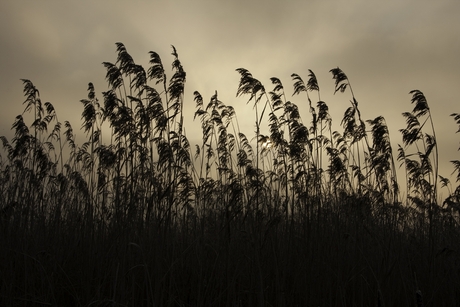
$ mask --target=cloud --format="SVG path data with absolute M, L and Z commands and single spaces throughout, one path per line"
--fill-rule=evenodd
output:
M 192 92 L 198 89 L 207 100 L 217 90 L 225 103 L 234 105 L 249 135 L 253 129 L 252 108 L 246 101 L 235 97 L 239 79 L 235 69 L 241 67 L 247 68 L 270 90 L 270 77 L 279 77 L 285 86 L 288 97 L 302 107 L 306 102 L 299 97 L 291 97 L 292 85 L 290 74 L 296 72 L 306 79 L 310 68 L 316 73 L 320 84 L 322 98 L 329 104 L 337 126 L 349 102 L 349 94 L 333 95 L 333 83 L 329 70 L 339 65 L 349 76 L 366 119 L 384 115 L 391 127 L 393 140 L 399 140 L 398 130 L 405 124 L 399 113 L 411 109 L 409 91 L 416 88 L 422 90 L 429 100 L 440 133 L 439 138 L 443 159 L 447 161 L 455 157 L 457 142 L 452 142 L 456 128 L 448 113 L 460 112 L 455 94 L 458 81 L 460 42 L 458 38 L 460 2 L 456 0 L 427 1 L 367 1 L 359 0 L 221 1 L 158 1 L 136 0 L 132 2 L 100 0 L 62 1 L 52 0 L 36 1 L 28 0 L 16 1 L 8 0 L 0 2 L 0 38 L 2 42 L 0 62 L 0 89 L 6 111 L 0 114 L 0 134 L 10 133 L 9 128 L 15 116 L 22 112 L 22 86 L 19 78 L 31 79 L 41 91 L 44 101 L 52 101 L 63 120 L 70 119 L 77 131 L 80 124 L 81 105 L 78 101 L 85 97 L 87 82 L 93 82 L 99 93 L 107 89 L 102 61 L 116 61 L 115 42 L 123 42 L 136 62 L 148 68 L 148 51 L 158 51 L 170 75 L 171 44 L 175 45 L 187 73 L 187 110 L 191 115 L 194 110 Z M 199 123 L 192 123 L 193 127 L 199 128 Z M 306 110 L 305 121 L 310 121 Z

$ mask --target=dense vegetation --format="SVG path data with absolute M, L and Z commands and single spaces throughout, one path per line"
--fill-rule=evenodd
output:
M 351 103 L 341 122 L 342 132 L 332 131 L 332 120 L 326 102 L 322 101 L 316 75 L 310 70 L 305 83 L 300 75 L 293 74 L 293 93 L 309 104 L 310 113 L 304 122 L 296 104 L 287 99 L 282 81 L 271 77 L 273 88 L 271 92 L 245 68 L 236 69 L 241 78 L 236 93 L 254 105 L 255 135 L 253 141 L 240 131 L 235 109 L 219 100 L 217 92 L 206 102 L 199 92 L 194 93 L 195 119 L 202 127 L 202 141 L 194 147 L 189 144 L 184 127 L 183 103 L 192 97 L 184 97 L 186 73 L 173 46 L 172 77 L 168 78 L 159 55 L 151 51 L 148 70 L 135 63 L 123 44 L 118 43 L 116 64 L 104 62 L 109 89 L 99 99 L 93 84 L 89 84 L 87 98 L 83 99 L 82 128 L 87 142 L 76 144 L 73 127 L 66 121 L 62 124 L 52 103 L 42 103 L 38 89 L 28 80 L 24 80 L 25 111 L 14 120 L 12 140 L 1 137 L 3 148 L 0 163 L 1 226 L 0 241 L 0 305 L 5 306 L 420 306 L 460 306 L 460 236 L 459 217 L 460 187 L 452 188 L 449 180 L 438 175 L 438 154 L 435 130 L 427 100 L 420 90 L 411 91 L 413 110 L 403 114 L 408 127 L 401 129 L 402 143 L 394 154 L 385 118 L 381 117 L 364 121 L 348 77 L 339 67 L 331 70 L 337 95 L 348 95 Z M 449 197 L 440 201 L 437 192 L 442 187 L 449 189 Z M 404 170 L 404 179 L 397 182 L 397 168 Z M 454 172 L 459 175 L 460 161 L 453 161 Z M 452 115 L 460 129 L 460 114 Z M 400 185 L 407 193 L 401 198 Z

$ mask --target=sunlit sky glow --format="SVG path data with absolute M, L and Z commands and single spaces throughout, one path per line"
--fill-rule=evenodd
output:
M 312 69 L 318 78 L 322 99 L 330 106 L 335 130 L 343 131 L 339 125 L 344 112 L 349 106 L 349 93 L 333 95 L 334 83 L 329 70 L 338 66 L 348 75 L 364 118 L 370 120 L 381 114 L 387 119 L 395 145 L 402 142 L 398 130 L 405 127 L 401 113 L 412 109 L 409 92 L 417 88 L 425 94 L 434 117 L 440 152 L 442 176 L 449 176 L 452 170 L 448 161 L 459 158 L 458 148 L 460 138 L 454 120 L 448 115 L 460 111 L 460 107 L 456 93 L 460 79 L 460 0 L 379 1 L 359 0 L 321 0 L 253 1 L 243 0 L 221 1 L 212 0 L 146 1 L 85 0 L 73 1 L 51 0 L 2 0 L 0 4 L 0 87 L 3 108 L 1 113 L 0 134 L 11 136 L 10 128 L 15 116 L 24 111 L 21 78 L 29 79 L 39 88 L 43 102 L 50 101 L 56 108 L 60 121 L 69 120 L 77 131 L 80 126 L 82 106 L 79 100 L 85 98 L 88 82 L 93 82 L 100 98 L 101 92 L 107 90 L 103 61 L 116 62 L 115 43 L 122 42 L 137 63 L 148 69 L 148 51 L 158 52 L 167 68 L 172 61 L 170 44 L 176 47 L 181 61 L 187 73 L 186 96 L 186 129 L 192 144 L 197 143 L 193 136 L 199 134 L 200 122 L 193 122 L 194 105 L 192 92 L 198 90 L 207 102 L 216 89 L 223 103 L 235 106 L 244 133 L 251 135 L 254 130 L 252 106 L 245 104 L 247 98 L 235 98 L 239 77 L 235 68 L 245 67 L 271 91 L 270 77 L 280 77 L 289 97 L 292 93 L 291 73 L 296 73 L 308 80 L 308 69 Z M 304 97 L 291 97 L 301 107 L 304 122 L 311 121 Z M 77 134 L 77 142 L 82 142 L 85 136 L 82 132 Z

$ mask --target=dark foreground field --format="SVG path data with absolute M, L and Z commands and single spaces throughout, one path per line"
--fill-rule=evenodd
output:
M 202 140 L 193 148 L 189 143 L 183 125 L 183 104 L 190 97 L 184 97 L 185 71 L 173 46 L 172 76 L 168 80 L 158 53 L 151 52 L 148 70 L 134 62 L 123 44 L 118 43 L 116 63 L 105 62 L 110 90 L 103 92 L 100 102 L 93 85 L 89 84 L 87 98 L 81 100 L 83 107 L 81 132 L 88 140 L 79 146 L 70 122 L 60 123 L 52 103 L 42 103 L 39 92 L 30 80 L 24 80 L 25 110 L 13 122 L 14 138 L 3 137 L 0 165 L 0 306 L 460 306 L 460 189 L 438 174 L 438 150 L 434 125 L 426 99 L 420 90 L 411 91 L 413 109 L 403 114 L 408 127 L 401 129 L 402 141 L 395 156 L 384 117 L 363 121 L 348 77 L 338 67 L 331 70 L 337 93 L 349 93 L 350 105 L 341 121 L 342 132 L 333 131 L 328 106 L 321 98 L 316 76 L 310 70 L 306 83 L 298 74 L 293 74 L 294 91 L 311 109 L 304 122 L 296 104 L 286 99 L 283 83 L 277 78 L 270 79 L 274 88 L 270 92 L 245 69 L 236 69 L 241 77 L 236 93 L 254 104 L 255 135 L 253 143 L 240 131 L 235 109 L 219 100 L 216 92 L 206 104 L 200 93 L 194 92 L 195 118 L 202 130 Z M 454 173 L 459 180 L 460 161 L 452 161 Z M 448 197 L 440 200 L 439 189 L 447 190 Z M 460 115 L 453 113 L 453 119 L 460 125 Z M 398 168 L 405 178 L 397 181 Z
M 202 218 L 187 215 L 185 224 L 166 226 L 165 220 L 153 219 L 147 223 L 133 220 L 111 225 L 100 221 L 87 222 L 84 216 L 74 216 L 73 220 L 46 220 L 38 216 L 30 216 L 28 230 L 25 221 L 13 220 L 1 236 L 1 306 L 416 306 L 416 292 L 421 290 L 425 306 L 458 306 L 460 301 L 460 279 L 459 234 L 458 227 L 452 219 L 436 220 L 430 242 L 425 225 L 409 225 L 419 220 L 402 209 L 391 209 L 375 218 L 355 199 L 341 203 L 341 209 L 325 209 L 321 217 L 313 216 L 316 220 L 288 221 L 279 216 L 248 215 L 231 218 L 233 214 L 223 210 Z M 401 231 L 394 229 L 399 224 Z

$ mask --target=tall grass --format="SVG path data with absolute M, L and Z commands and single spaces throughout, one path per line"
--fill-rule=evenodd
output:
M 198 92 L 185 98 L 186 74 L 176 49 L 172 47 L 172 69 L 170 78 L 158 54 L 152 50 L 148 70 L 135 63 L 123 43 L 116 43 L 116 63 L 104 62 L 109 89 L 99 96 L 93 84 L 89 83 L 86 96 L 81 102 L 83 108 L 81 129 L 87 139 L 82 145 L 76 144 L 74 130 L 69 122 L 60 123 L 52 103 L 42 103 L 38 89 L 28 80 L 24 80 L 25 109 L 13 122 L 14 138 L 2 137 L 1 174 L 0 301 L 3 306 L 139 306 L 371 306 L 416 305 L 422 302 L 427 306 L 454 306 L 460 304 L 459 230 L 460 187 L 452 188 L 448 179 L 438 175 L 438 153 L 434 126 L 427 100 L 421 91 L 411 91 L 414 110 L 403 114 L 408 127 L 401 129 L 403 144 L 398 146 L 397 160 L 405 172 L 403 183 L 408 196 L 401 197 L 388 126 L 383 116 L 365 121 L 348 77 L 339 67 L 330 71 L 335 84 L 335 93 L 349 94 L 351 104 L 341 120 L 342 131 L 334 131 L 328 105 L 322 101 L 317 77 L 310 69 L 305 83 L 299 74 L 292 74 L 293 95 L 310 108 L 305 120 L 279 79 L 273 76 L 271 92 L 245 68 L 236 69 L 241 78 L 235 95 L 245 96 L 254 107 L 254 138 L 248 137 L 240 128 L 236 110 L 220 100 L 217 91 L 207 100 Z M 183 106 L 193 100 L 196 106 L 194 118 L 201 127 L 202 140 L 192 148 L 185 132 Z M 450 193 L 445 200 L 438 200 L 438 181 Z M 460 161 L 453 160 L 454 170 L 460 178 Z M 454 120 L 460 125 L 460 115 L 453 113 Z

